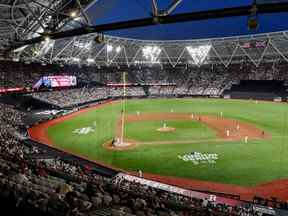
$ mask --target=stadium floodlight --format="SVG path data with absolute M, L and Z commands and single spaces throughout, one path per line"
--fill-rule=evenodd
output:
M 75 57 L 72 59 L 74 62 L 79 62 L 81 60 L 79 58 Z
M 76 11 L 72 11 L 71 13 L 70 11 L 70 17 L 75 18 L 77 15 Z
M 87 58 L 87 62 L 90 63 L 94 63 L 96 61 L 92 58 Z
M 50 39 L 50 37 L 46 35 L 45 37 L 44 35 L 44 41 L 40 42 L 42 43 L 38 45 L 40 46 L 34 47 L 31 49 L 32 53 L 32 54 L 34 57 L 39 56 L 45 55 L 54 45 L 55 41 Z
M 194 47 L 190 46 L 187 46 L 186 48 L 193 60 L 196 65 L 200 65 L 204 63 L 205 60 L 208 56 L 209 52 L 211 48 L 211 45 L 203 45 Z
M 161 48 L 157 46 L 144 46 L 146 47 L 142 48 L 143 57 L 145 58 L 146 62 L 154 64 L 155 63 L 160 63 L 159 60 L 157 60 L 161 52 Z
M 82 18 L 78 16 L 78 17 L 73 18 L 74 21 L 80 21 Z
M 48 42 L 46 43 L 50 42 L 50 37 L 49 36 L 45 36 L 44 38 L 45 42 Z
M 84 49 L 88 50 L 91 49 L 92 44 L 91 40 L 90 42 L 82 41 L 74 41 L 73 45 L 76 47 L 78 47 L 80 49 Z
M 108 53 L 113 51 L 113 46 L 109 44 L 107 44 L 106 48 Z
M 39 55 L 40 51 L 39 53 L 39 50 L 35 49 L 33 50 L 32 51 L 33 55 L 35 56 Z
M 119 46 L 117 47 L 116 48 L 116 53 L 119 53 L 121 51 L 121 47 Z

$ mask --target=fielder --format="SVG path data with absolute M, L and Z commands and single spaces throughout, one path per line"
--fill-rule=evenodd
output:
M 237 124 L 236 129 L 238 132 L 240 130 L 240 126 L 241 125 Z
M 163 128 L 166 128 L 167 126 L 165 122 L 163 124 Z
M 142 178 L 143 178 L 143 174 L 141 169 L 139 169 L 138 172 L 139 177 Z
M 226 136 L 229 137 L 230 135 L 230 130 L 226 130 Z

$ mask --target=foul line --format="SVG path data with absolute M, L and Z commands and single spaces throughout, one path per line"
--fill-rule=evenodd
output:
M 235 140 L 234 138 L 228 138 L 226 139 L 214 139 L 196 140 L 184 140 L 166 141 L 152 141 L 138 142 L 136 143 L 140 145 L 144 145 L 167 144 L 186 144 L 201 143 L 208 142 L 206 143 L 217 142 L 232 142 L 230 141 L 237 142 L 242 141 L 242 139 Z M 250 139 L 250 141 L 260 140 L 264 140 L 263 139 L 257 138 L 252 138 L 254 139 Z M 243 144 L 244 142 L 244 137 L 243 139 Z M 248 140 L 248 142 L 247 145 L 249 142 Z

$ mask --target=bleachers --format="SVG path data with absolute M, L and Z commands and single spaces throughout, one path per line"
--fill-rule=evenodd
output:
M 228 94 L 232 97 L 230 98 L 243 99 L 253 99 L 272 100 L 278 97 L 286 97 L 286 88 L 284 85 L 284 81 L 272 80 L 241 80 L 239 84 L 232 85 L 230 89 L 225 91 L 224 94 Z

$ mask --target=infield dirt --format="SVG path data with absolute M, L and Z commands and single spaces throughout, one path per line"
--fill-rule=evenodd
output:
M 209 142 L 232 141 L 244 140 L 246 136 L 249 139 L 267 139 L 271 137 L 271 135 L 264 131 L 258 128 L 251 124 L 246 123 L 232 119 L 223 118 L 219 116 L 207 115 L 193 115 L 193 119 L 191 113 L 143 113 L 140 115 L 127 115 L 125 118 L 125 123 L 141 121 L 152 121 L 185 120 L 202 122 L 212 129 L 216 131 L 217 138 L 215 139 L 194 140 L 190 140 L 156 141 L 143 142 L 134 140 L 133 145 L 135 147 L 142 144 L 174 144 L 178 143 L 187 144 L 198 142 Z M 117 137 L 121 137 L 122 125 L 122 121 L 119 117 L 117 124 L 115 133 Z M 227 131 L 229 131 L 229 136 L 227 136 Z M 112 149 L 117 151 L 117 148 Z M 138 129 L 141 130 L 141 128 Z

